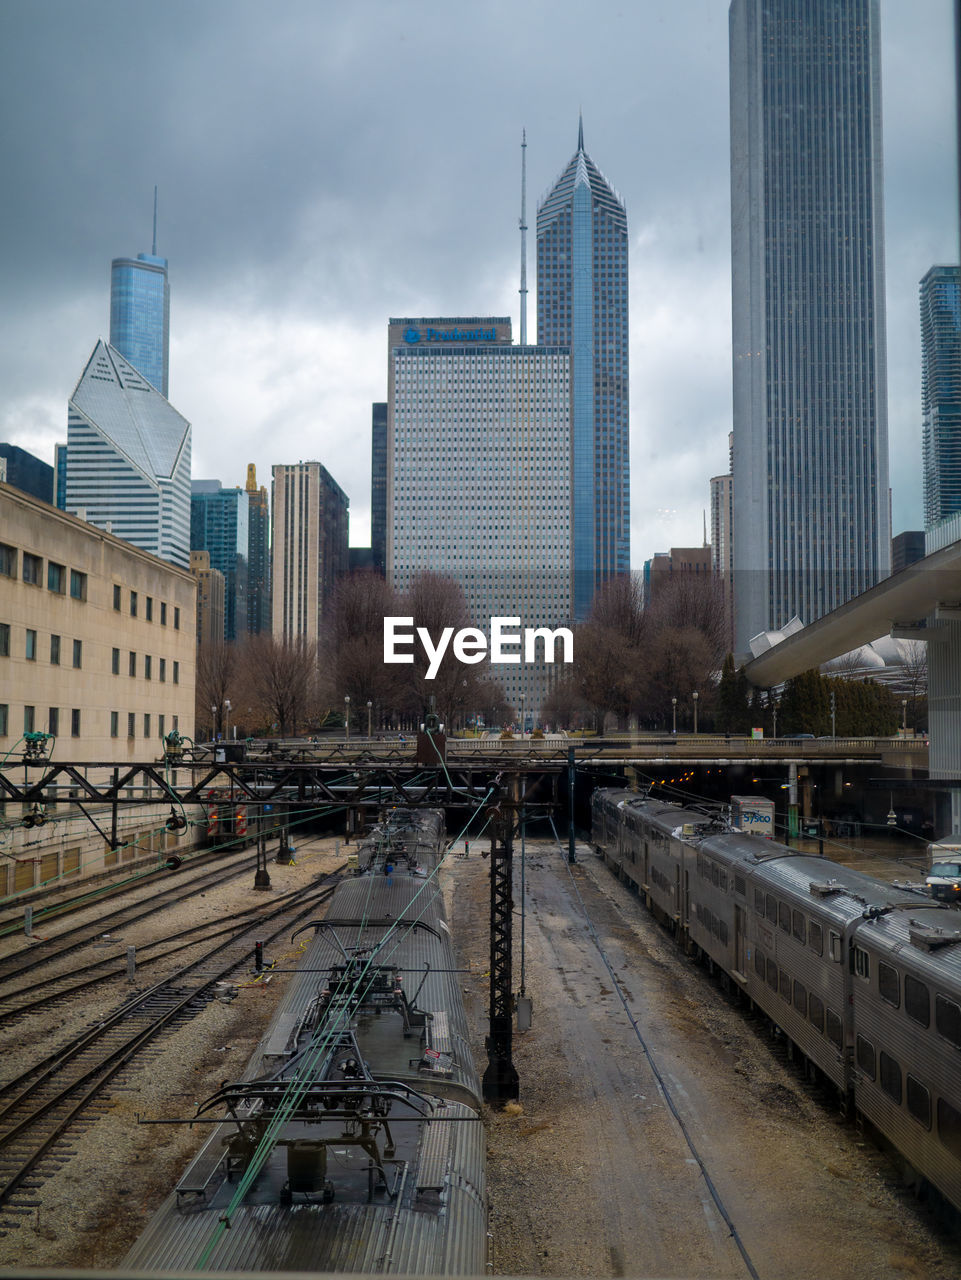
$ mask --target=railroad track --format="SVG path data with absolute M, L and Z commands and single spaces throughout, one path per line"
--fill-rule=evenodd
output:
M 125 1003 L 114 1013 L 0 1088 L 0 1236 L 17 1226 L 39 1206 L 32 1193 L 73 1154 L 68 1142 L 71 1131 L 90 1122 L 109 1101 L 106 1088 L 162 1037 L 186 1021 L 213 999 L 215 987 L 248 962 L 254 953 L 254 939 L 268 943 L 276 940 L 330 897 L 335 887 L 327 884 L 308 896 L 301 892 L 294 901 L 277 904 L 171 976 Z M 266 920 L 280 920 L 269 934 L 263 931 Z

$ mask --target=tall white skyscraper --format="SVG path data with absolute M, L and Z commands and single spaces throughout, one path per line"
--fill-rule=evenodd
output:
M 501 317 L 390 319 L 387 472 L 387 576 L 396 588 L 405 589 L 417 573 L 431 571 L 456 580 L 464 590 L 473 624 L 488 634 L 490 617 L 520 617 L 522 628 L 569 626 L 572 614 L 570 356 L 567 347 L 512 346 L 510 319 Z M 509 703 L 536 713 L 547 693 L 555 667 L 542 664 L 492 665 L 491 674 L 503 684 Z
M 808 624 L 887 575 L 890 563 L 881 147 L 879 0 L 733 0 L 730 11 L 734 436 L 734 561 L 738 649 L 745 650 L 752 635 L 784 626 L 795 614 Z
M 315 460 L 290 464 L 279 464 L 272 466 L 271 535 L 272 631 L 276 641 L 289 642 L 303 639 L 316 643 L 319 639 L 322 619 L 337 579 L 348 570 L 349 499 L 324 466 Z
M 145 550 L 184 568 L 189 569 L 191 436 L 190 423 L 119 353 L 101 339 L 94 349 L 69 401 L 65 509 Z

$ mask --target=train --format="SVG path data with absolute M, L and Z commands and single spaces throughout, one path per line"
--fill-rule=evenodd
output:
M 688 952 L 776 1026 L 811 1079 L 829 1081 L 847 1110 L 867 1123 L 883 1145 L 897 1153 L 906 1180 L 922 1193 L 932 1187 L 954 1211 L 961 1211 L 961 913 L 918 894 L 889 886 L 829 860 L 733 829 L 720 807 L 680 806 L 623 789 L 599 788 L 592 795 L 592 843 L 595 850 Z
M 241 1080 L 226 1083 L 198 1106 L 197 1121 L 216 1121 L 213 1131 L 124 1260 L 124 1268 L 134 1272 L 197 1270 L 483 1275 L 489 1260 L 485 1135 L 481 1115 L 481 1088 L 473 1062 L 457 966 L 436 872 L 446 850 L 444 816 L 440 811 L 394 809 L 363 839 L 323 918 L 304 926 L 310 939 L 302 962 Z

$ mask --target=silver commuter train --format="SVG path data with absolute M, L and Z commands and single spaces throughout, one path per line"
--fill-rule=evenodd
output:
M 901 1156 L 918 1182 L 925 1180 L 961 1211 L 961 914 L 820 857 L 801 853 L 762 838 L 734 831 L 704 811 L 646 799 L 634 791 L 598 789 L 592 799 L 592 842 L 609 866 L 637 891 L 651 911 L 695 957 L 704 959 L 769 1018 L 804 1056 Z
M 324 1271 L 483 1275 L 488 1261 L 485 1136 L 480 1118 L 481 1092 L 470 1051 L 466 1018 L 442 896 L 434 872 L 444 847 L 443 815 L 436 811 L 395 810 L 358 849 L 357 874 L 340 884 L 305 953 L 303 964 L 241 1080 L 226 1084 L 197 1109 L 199 1117 L 226 1114 L 123 1262 L 130 1270 Z

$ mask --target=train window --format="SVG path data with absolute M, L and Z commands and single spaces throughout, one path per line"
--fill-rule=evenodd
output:
M 961 1114 L 949 1103 L 944 1098 L 939 1098 L 937 1104 L 937 1116 L 938 1134 L 942 1143 L 956 1158 L 961 1159 Z
M 808 921 L 808 945 L 819 956 L 823 955 L 823 935 L 821 925 L 813 921 Z
M 791 933 L 791 910 L 788 904 L 781 902 L 779 906 L 778 922 L 781 929 L 787 933 Z
M 773 895 L 767 894 L 765 898 L 765 912 L 768 920 L 776 924 L 777 922 L 777 902 Z
M 824 1030 L 824 1004 L 820 998 L 812 993 L 809 997 L 808 1010 L 808 1018 L 817 1031 L 823 1034 Z
M 773 959 L 768 958 L 766 962 L 766 977 L 767 983 L 772 990 L 776 992 L 778 987 L 778 971 L 776 963 Z
M 940 994 L 936 994 L 936 1028 L 939 1034 L 957 1047 L 961 1048 L 961 1005 Z
M 930 1094 L 927 1088 L 908 1073 L 906 1080 L 906 1099 L 908 1112 L 928 1130 L 931 1126 L 931 1109 Z
M 856 1058 L 859 1069 L 872 1081 L 876 1079 L 876 1053 L 873 1045 L 859 1034 L 856 1038 Z
M 837 962 L 841 962 L 842 958 L 842 943 L 840 934 L 833 930 L 829 930 L 829 954 L 831 959 Z
M 803 944 L 806 939 L 806 920 L 802 911 L 794 910 L 792 913 L 792 929 L 794 938 Z
M 746 880 L 741 876 L 735 875 L 734 881 L 735 887 L 735 893 L 743 898 L 746 898 Z
M 795 1008 L 803 1017 L 807 1017 L 807 995 L 806 988 L 799 982 L 795 981 L 793 984 L 793 1003 Z
M 841 1019 L 832 1011 L 829 1008 L 826 1012 L 826 1030 L 827 1038 L 839 1049 L 843 1047 L 843 1039 Z
M 881 998 L 896 1008 L 900 1006 L 900 987 L 898 971 L 891 966 L 879 961 L 878 966 L 878 988 Z
M 711 869 L 711 878 L 713 884 L 716 888 L 719 884 L 720 873 L 717 864 L 712 864 Z
M 762 890 L 755 888 L 754 894 L 755 900 L 755 911 L 763 918 L 765 914 L 765 896 Z
M 792 984 L 790 976 L 783 969 L 779 971 L 779 995 L 789 1004 L 791 1003 L 792 989 Z
M 885 1093 L 899 1105 L 902 1100 L 902 1075 L 899 1063 L 882 1050 L 879 1057 L 879 1064 L 880 1084 Z
M 721 891 L 726 893 L 728 888 L 728 880 L 727 873 L 723 871 L 720 871 L 719 876 L 719 887 Z
M 765 979 L 766 969 L 765 958 L 764 954 L 759 948 L 755 948 L 754 959 L 755 969 L 758 975 L 761 979 Z
M 927 985 L 906 973 L 904 981 L 904 1002 L 905 1012 L 914 1020 L 923 1026 L 928 1027 L 930 1023 L 930 1000 Z
M 863 948 L 855 946 L 854 951 L 854 971 L 860 977 L 866 980 L 870 979 L 870 954 Z

